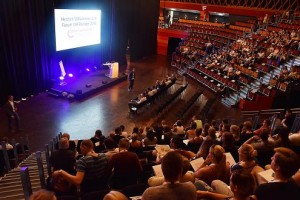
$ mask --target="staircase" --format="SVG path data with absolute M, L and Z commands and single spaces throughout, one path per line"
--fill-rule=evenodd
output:
M 271 78 L 275 76 L 280 74 L 281 69 L 279 68 L 274 68 L 268 73 L 263 74 L 260 79 L 257 79 L 254 81 L 249 85 L 243 85 L 240 90 L 235 92 L 231 92 L 228 96 L 221 99 L 221 101 L 225 106 L 230 107 L 234 105 L 239 102 L 240 99 L 246 99 L 247 97 L 248 92 L 252 90 L 257 91 L 259 90 L 261 84 L 263 84 L 268 85 L 270 81 Z M 292 66 L 295 65 L 300 65 L 300 56 L 298 57 L 297 57 L 284 64 L 284 66 L 287 66 L 287 68 L 290 72 Z
M 39 173 L 37 165 L 36 154 L 34 153 L 27 158 L 19 164 L 19 166 L 10 171 L 2 177 L 0 179 L 0 200 L 23 200 L 25 199 L 21 180 L 20 171 L 21 167 L 28 167 L 30 179 L 31 184 L 33 192 L 38 190 L 41 189 L 41 185 Z M 46 154 L 42 153 L 43 166 L 45 175 L 46 178 L 47 176 L 47 168 L 45 160 L 45 155 Z

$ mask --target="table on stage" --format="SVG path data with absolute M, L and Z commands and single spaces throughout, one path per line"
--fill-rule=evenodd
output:
M 109 74 L 106 75 L 110 78 L 116 78 L 118 77 L 119 69 L 119 63 L 117 62 L 108 62 L 103 64 L 104 66 L 108 66 L 110 71 L 109 70 Z

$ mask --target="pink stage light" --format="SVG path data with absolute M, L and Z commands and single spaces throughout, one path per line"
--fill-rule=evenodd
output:
M 89 72 L 91 70 L 88 68 L 86 68 L 86 71 Z
M 64 80 L 64 77 L 62 76 L 59 77 L 60 80 Z
M 74 76 L 72 75 L 74 74 L 70 73 L 67 75 L 71 78 Z

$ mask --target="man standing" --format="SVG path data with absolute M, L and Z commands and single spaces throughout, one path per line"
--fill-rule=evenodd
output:
M 17 109 L 14 104 L 14 97 L 11 95 L 9 95 L 8 98 L 8 100 L 5 106 L 6 107 L 6 111 L 8 118 L 8 123 L 10 131 L 13 131 L 13 120 L 14 118 L 16 122 L 16 126 L 17 130 L 20 130 L 19 124 L 20 120 L 20 118 L 17 112 Z
M 129 86 L 128 91 L 132 91 L 133 89 L 134 82 L 135 78 L 135 68 L 133 68 L 131 72 L 130 72 L 128 76 L 129 82 Z

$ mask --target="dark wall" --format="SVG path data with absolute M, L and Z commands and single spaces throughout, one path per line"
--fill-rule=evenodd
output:
M 64 64 L 75 63 L 80 64 L 87 61 L 96 65 L 100 65 L 103 61 L 114 60 L 124 64 L 126 46 L 129 40 L 131 49 L 131 59 L 136 60 L 156 53 L 156 42 L 160 0 L 51 0 L 32 0 L 28 1 L 14 0 L 0 0 L 0 97 L 0 106 L 5 102 L 8 94 L 14 95 L 17 99 L 41 92 L 50 87 L 51 79 L 56 77 L 59 60 L 64 60 Z M 55 51 L 54 25 L 54 8 L 70 8 L 91 9 L 98 8 L 102 10 L 102 33 L 101 44 L 92 46 L 58 52 Z

